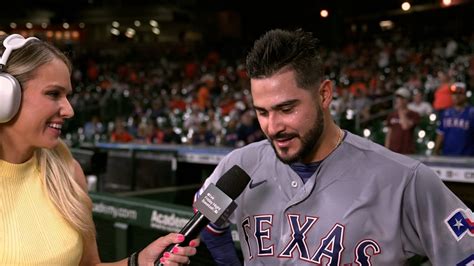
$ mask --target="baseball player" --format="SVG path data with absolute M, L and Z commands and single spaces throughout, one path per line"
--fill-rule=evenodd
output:
M 253 103 L 260 125 L 267 139 L 235 150 L 225 157 L 206 181 L 203 188 L 210 183 L 216 183 L 220 176 L 235 164 L 241 167 L 253 178 L 248 186 L 236 200 L 238 207 L 230 219 L 237 227 L 245 265 L 405 265 L 408 259 L 417 254 L 428 257 L 433 265 L 472 265 L 474 261 L 474 215 L 441 181 L 428 167 L 406 156 L 394 153 L 377 144 L 340 129 L 332 120 L 329 110 L 332 97 L 332 82 L 322 78 L 322 65 L 317 47 L 317 42 L 311 34 L 301 30 L 293 31 L 271 30 L 256 41 L 247 58 L 247 67 L 250 78 Z M 220 228 L 210 225 L 200 234 L 218 265 L 240 265 L 228 227 Z

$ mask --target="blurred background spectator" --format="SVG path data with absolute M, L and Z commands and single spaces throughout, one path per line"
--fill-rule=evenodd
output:
M 429 102 L 425 101 L 423 92 L 417 89 L 416 89 L 414 90 L 413 91 L 413 98 L 411 102 L 407 106 L 409 110 L 413 111 L 418 113 L 418 115 L 424 117 L 429 115 L 433 112 L 433 108 Z
M 450 85 L 449 90 L 451 94 L 453 103 L 453 107 L 446 109 L 440 117 L 440 124 L 437 131 L 436 145 L 435 150 L 436 154 L 440 154 L 448 156 L 474 156 L 474 107 L 467 103 L 466 91 L 466 87 L 465 83 L 457 82 Z
M 411 93 L 407 88 L 401 87 L 395 92 L 394 111 L 388 115 L 387 120 L 388 131 L 385 142 L 385 147 L 386 147 L 393 151 L 404 154 L 414 154 L 416 149 L 415 147 L 414 128 L 418 125 L 420 118 L 417 113 L 408 109 L 407 105 L 411 98 Z

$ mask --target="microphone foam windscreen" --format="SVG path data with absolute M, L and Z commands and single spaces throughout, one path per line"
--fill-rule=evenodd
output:
M 250 181 L 250 177 L 243 169 L 236 165 L 235 165 L 230 169 L 217 181 L 216 186 L 224 192 L 228 196 L 234 200 L 236 199 L 245 188 Z

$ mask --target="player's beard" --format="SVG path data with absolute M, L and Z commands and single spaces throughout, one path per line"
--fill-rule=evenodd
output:
M 273 143 L 272 139 L 270 139 L 270 142 L 278 159 L 284 163 L 289 164 L 297 162 L 302 162 L 306 158 L 310 157 L 316 150 L 318 144 L 319 146 L 319 141 L 324 129 L 324 118 L 322 108 L 318 106 L 316 117 L 312 126 L 307 133 L 301 136 L 292 134 L 280 133 L 273 137 L 273 139 L 287 137 L 295 137 L 300 139 L 301 146 L 294 155 L 290 156 L 282 157 Z M 280 149 L 283 151 L 286 149 Z

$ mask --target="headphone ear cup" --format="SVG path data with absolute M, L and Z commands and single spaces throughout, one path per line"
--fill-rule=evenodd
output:
M 21 87 L 19 83 L 16 78 L 11 75 L 7 73 L 0 73 L 0 123 L 5 123 L 11 120 L 15 116 L 19 109 L 21 101 Z

